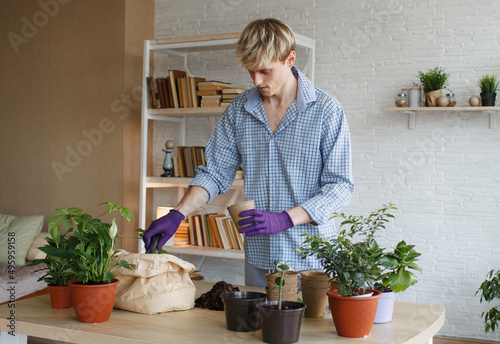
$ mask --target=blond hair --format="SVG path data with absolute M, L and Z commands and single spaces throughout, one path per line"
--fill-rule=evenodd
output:
M 290 27 L 282 21 L 272 18 L 254 20 L 248 24 L 241 34 L 236 46 L 236 55 L 240 66 L 246 69 L 252 69 L 252 68 L 265 65 L 274 60 L 280 62 L 284 62 L 291 52 L 295 50 L 295 37 Z

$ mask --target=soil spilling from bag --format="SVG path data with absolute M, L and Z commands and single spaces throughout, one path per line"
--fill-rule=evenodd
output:
M 204 308 L 212 310 L 223 311 L 224 309 L 224 305 L 221 296 L 228 292 L 240 291 L 239 288 L 227 283 L 224 281 L 219 281 L 213 286 L 211 290 L 203 294 L 197 299 L 195 301 L 195 308 Z

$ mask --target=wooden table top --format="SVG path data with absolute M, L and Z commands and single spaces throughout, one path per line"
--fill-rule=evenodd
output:
M 195 309 L 152 315 L 147 315 L 114 309 L 108 322 L 96 324 L 87 324 L 79 322 L 73 308 L 65 309 L 51 309 L 49 294 L 15 302 L 15 333 L 72 343 L 104 343 L 108 344 L 149 343 L 262 343 L 261 331 L 243 333 L 227 331 L 224 312 L 201 309 Z M 445 322 L 445 310 L 439 306 L 428 304 L 396 301 L 393 320 L 385 324 L 375 324 L 369 337 L 362 339 L 353 339 L 337 336 L 330 313 L 323 318 L 305 318 L 302 324 L 299 342 L 304 343 L 377 343 L 425 343 L 437 333 Z M 4 304 L 0 309 L 0 331 L 9 331 L 9 312 L 13 309 Z M 211 288 L 214 283 L 204 282 L 195 282 L 197 289 L 197 296 Z M 242 287 L 242 290 L 262 291 L 263 289 Z

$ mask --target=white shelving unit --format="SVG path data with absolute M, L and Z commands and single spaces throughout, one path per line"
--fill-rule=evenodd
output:
M 147 195 L 148 189 L 161 188 L 177 188 L 179 200 L 185 189 L 189 184 L 192 178 L 165 178 L 147 175 L 148 155 L 148 126 L 151 121 L 168 121 L 180 123 L 181 128 L 180 133 L 179 146 L 185 145 L 186 137 L 186 117 L 207 117 L 212 118 L 221 116 L 225 108 L 219 107 L 197 108 L 176 108 L 150 109 L 146 80 L 147 76 L 153 75 L 150 64 L 152 52 L 183 57 L 185 71 L 191 75 L 187 61 L 189 54 L 194 52 L 224 50 L 234 50 L 241 33 L 228 33 L 221 34 L 148 40 L 144 41 L 142 111 L 141 149 L 139 226 L 144 229 L 150 225 L 146 223 Z M 236 250 L 227 250 L 218 248 L 183 245 L 185 246 L 168 246 L 169 253 L 186 254 L 237 259 L 244 259 L 244 251 Z M 315 57 L 315 40 L 295 33 L 297 47 L 307 48 L 308 54 L 308 62 L 303 71 L 314 83 Z M 231 188 L 233 192 L 230 202 L 234 202 L 239 194 L 243 189 L 243 180 L 235 180 Z M 139 246 L 139 252 L 145 252 L 140 241 Z
M 413 131 L 416 127 L 416 117 L 417 113 L 442 112 L 476 112 L 485 113 L 489 114 L 490 119 L 489 124 L 490 129 L 496 129 L 496 122 L 497 114 L 500 110 L 500 107 L 385 107 L 383 111 L 396 111 L 405 114 L 409 115 L 409 119 L 408 128 Z

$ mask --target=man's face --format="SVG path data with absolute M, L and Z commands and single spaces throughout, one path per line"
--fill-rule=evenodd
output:
M 257 86 L 262 96 L 266 97 L 270 97 L 275 95 L 279 95 L 283 85 L 289 79 L 291 71 L 291 67 L 293 64 L 294 60 L 290 60 L 290 56 L 285 62 L 281 62 L 274 60 L 265 65 L 262 65 L 248 70 L 249 73 L 253 81 L 255 86 Z

